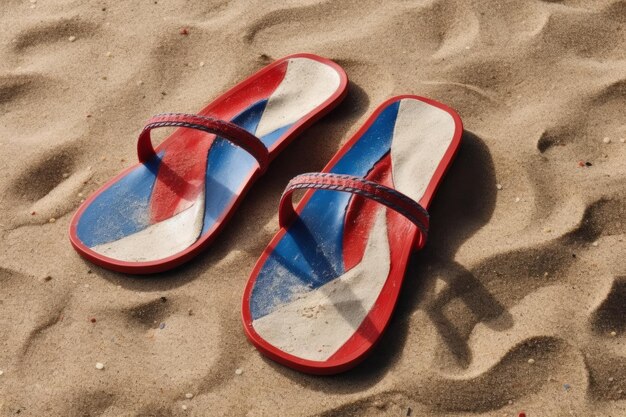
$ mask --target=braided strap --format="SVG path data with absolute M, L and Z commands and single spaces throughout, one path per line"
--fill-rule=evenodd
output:
M 260 139 L 255 136 L 244 129 L 232 123 L 204 116 L 179 113 L 164 113 L 152 117 L 148 121 L 139 136 L 137 146 L 139 161 L 144 163 L 151 159 L 156 154 L 151 141 L 150 131 L 155 128 L 166 127 L 181 127 L 195 129 L 208 133 L 217 135 L 226 139 L 251 154 L 258 162 L 261 172 L 264 172 L 269 162 L 269 154 L 267 149 Z
M 424 245 L 427 237 L 429 225 L 429 214 L 421 205 L 396 190 L 375 182 L 352 176 L 328 173 L 306 173 L 294 177 L 288 184 L 281 198 L 279 208 L 279 225 L 284 227 L 294 220 L 297 215 L 293 207 L 292 194 L 297 189 L 314 189 L 346 192 L 359 195 L 377 202 L 399 213 L 416 225 L 421 235 L 416 248 L 421 249 Z

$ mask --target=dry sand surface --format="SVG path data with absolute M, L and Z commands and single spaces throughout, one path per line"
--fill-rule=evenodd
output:
M 0 13 L 0 415 L 41 416 L 341 416 L 519 416 L 626 416 L 626 0 L 500 1 L 229 1 L 139 0 L 133 1 L 1 0 Z M 425 250 L 414 255 L 393 321 L 373 355 L 355 370 L 336 377 L 309 377 L 265 360 L 247 341 L 240 320 L 240 296 L 254 262 L 277 229 L 277 200 L 289 179 L 300 172 L 319 170 L 383 99 L 402 93 L 420 94 L 443 102 L 458 110 L 466 127 L 461 150 L 432 207 L 431 239 Z M 134 160 L 136 135 L 150 115 L 164 111 L 193 112 L 230 86 L 272 60 L 294 52 L 312 52 L 338 61 L 352 78 L 347 100 L 304 134 L 280 156 L 254 188 L 217 242 L 187 266 L 156 276 L 132 277 L 95 267 L 80 258 L 69 245 L 68 222 L 81 199 Z

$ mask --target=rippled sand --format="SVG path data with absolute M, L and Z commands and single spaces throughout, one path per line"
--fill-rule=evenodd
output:
M 182 1 L 3 0 L 0 6 L 0 365 L 0 414 L 28 416 L 275 416 L 279 415 L 502 416 L 626 416 L 626 405 L 626 81 L 626 1 L 451 1 Z M 431 240 L 424 251 L 414 256 L 394 319 L 374 354 L 356 369 L 336 378 L 306 377 L 262 358 L 246 340 L 240 321 L 240 296 L 253 264 L 277 228 L 276 206 L 283 187 L 297 173 L 319 170 L 383 99 L 405 92 L 432 97 L 458 109 L 466 127 L 461 150 L 432 208 Z M 187 266 L 155 277 L 130 277 L 86 264 L 71 248 L 67 235 L 69 219 L 82 198 L 135 159 L 135 141 L 145 119 L 162 111 L 192 112 L 272 59 L 303 50 L 332 58 L 345 68 L 352 81 L 346 102 L 306 132 L 277 159 L 266 176 L 257 183 L 217 243 Z

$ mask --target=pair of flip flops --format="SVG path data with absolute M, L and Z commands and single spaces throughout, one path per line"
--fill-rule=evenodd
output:
M 242 312 L 245 334 L 260 351 L 276 361 L 306 373 L 329 374 L 344 371 L 357 364 L 370 351 L 386 327 L 399 294 L 410 253 L 423 247 L 427 239 L 429 219 L 427 208 L 460 143 L 462 124 L 457 112 L 442 104 L 422 97 L 407 95 L 390 98 L 379 106 L 355 135 L 344 145 L 321 172 L 298 175 L 290 181 L 279 203 L 279 230 L 260 257 L 244 289 Z M 70 223 L 70 243 L 84 257 L 100 266 L 126 273 L 152 273 L 170 269 L 190 259 L 214 240 L 256 179 L 264 173 L 270 161 L 302 131 L 337 105 L 346 96 L 348 81 L 345 71 L 335 62 L 310 54 L 296 54 L 277 60 L 217 98 L 196 115 L 171 113 L 158 115 L 149 120 L 139 136 L 137 148 L 139 163 L 125 170 L 94 193 L 80 207 Z M 150 130 L 169 126 L 180 127 L 155 149 L 150 142 Z M 297 208 L 293 207 L 291 196 L 296 189 L 307 189 Z

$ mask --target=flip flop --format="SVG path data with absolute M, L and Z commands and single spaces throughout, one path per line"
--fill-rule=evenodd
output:
M 279 211 L 280 229 L 256 263 L 244 292 L 242 314 L 245 331 L 252 343 L 269 358 L 300 371 L 316 374 L 332 374 L 347 370 L 362 360 L 379 339 L 387 325 L 399 293 L 411 251 L 421 249 L 426 242 L 429 220 L 427 210 L 436 189 L 457 151 L 463 130 L 461 119 L 453 109 L 424 97 L 405 95 L 389 99 L 378 108 L 359 131 L 343 146 L 321 173 L 303 174 L 292 179 L 282 196 Z M 290 197 L 296 189 L 308 189 L 295 211 Z
M 152 273 L 170 269 L 190 259 L 211 242 L 223 227 L 255 180 L 265 171 L 269 162 L 302 131 L 337 105 L 346 96 L 348 80 L 344 70 L 334 62 L 311 54 L 296 54 L 278 60 L 257 72 L 216 99 L 196 115 L 178 114 L 161 114 L 150 119 L 139 136 L 137 148 L 139 163 L 127 169 L 105 184 L 82 204 L 72 219 L 70 227 L 70 241 L 79 254 L 96 264 L 117 271 L 129 273 Z M 150 130 L 167 126 L 179 127 L 154 150 L 150 140 Z

